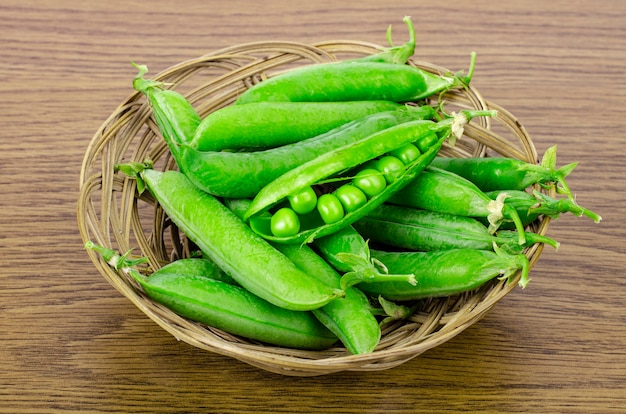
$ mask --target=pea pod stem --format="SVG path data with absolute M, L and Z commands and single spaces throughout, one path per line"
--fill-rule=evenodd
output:
M 420 304 L 419 301 L 411 306 L 396 303 L 392 301 L 386 299 L 382 296 L 378 294 L 377 300 L 381 307 L 380 310 L 380 315 L 385 317 L 381 320 L 380 325 L 382 326 L 390 322 L 394 321 L 407 319 L 409 317 L 419 308 Z
M 500 193 L 502 194 L 495 199 L 487 203 L 486 208 L 488 212 L 487 219 L 489 223 L 489 229 L 491 233 L 495 232 L 505 218 L 511 220 L 518 232 L 519 245 L 524 245 L 526 242 L 526 237 L 523 223 L 516 210 L 511 206 L 505 203 L 505 199 L 509 196 L 507 193 Z
M 157 88 L 162 89 L 163 83 L 152 80 L 148 80 L 143 77 L 148 73 L 148 67 L 145 65 L 141 65 L 131 62 L 132 65 L 138 70 L 138 74 L 136 76 L 133 80 L 133 88 L 141 92 L 148 92 L 152 88 Z
M 403 21 L 407 26 L 409 33 L 409 40 L 404 44 L 400 46 L 394 46 L 392 39 L 392 25 L 389 25 L 386 34 L 386 39 L 390 46 L 386 48 L 382 48 L 381 52 L 371 55 L 355 59 L 349 60 L 346 62 L 353 62 L 357 63 L 362 62 L 381 62 L 397 64 L 405 64 L 414 53 L 416 45 L 416 39 L 414 26 L 410 16 L 404 16 Z
M 141 257 L 133 259 L 129 257 L 132 251 L 131 249 L 122 255 L 120 255 L 113 249 L 106 248 L 91 241 L 87 241 L 85 244 L 85 249 L 94 251 L 102 256 L 109 266 L 116 270 L 128 271 L 131 268 L 138 265 L 143 264 L 148 262 L 147 257 Z
M 485 194 L 492 199 L 497 198 L 501 193 L 506 193 L 505 203 L 515 209 L 520 217 L 524 226 L 528 225 L 534 221 L 542 215 L 555 219 L 564 213 L 569 213 L 578 217 L 585 216 L 598 223 L 603 219 L 600 215 L 578 204 L 574 201 L 568 198 L 563 198 L 557 199 L 535 190 L 530 193 L 526 191 L 518 190 L 489 191 Z
M 519 245 L 517 242 L 515 246 L 511 242 L 518 239 L 517 231 L 502 230 L 498 230 L 494 243 L 502 249 L 512 253 L 521 253 L 523 248 L 529 247 L 535 244 L 540 243 L 550 246 L 556 250 L 560 248 L 560 243 L 552 238 L 540 234 L 527 231 L 525 232 L 526 242 L 524 245 Z
M 403 45 L 399 47 L 393 46 L 391 25 L 389 25 L 387 32 L 387 40 L 390 46 L 384 53 L 392 55 L 390 62 L 398 64 L 403 64 L 407 62 L 410 57 L 414 54 L 414 50 L 416 46 L 416 38 L 414 26 L 410 16 L 404 16 L 403 21 L 407 26 L 409 33 L 409 40 Z
M 148 70 L 147 66 L 131 63 L 138 69 L 138 73 L 133 82 L 133 88 L 145 95 L 152 109 L 154 119 L 158 127 L 172 154 L 176 156 L 178 152 L 178 148 L 180 144 L 190 141 L 202 119 L 188 100 L 182 95 L 174 90 L 164 89 L 164 83 L 143 78 Z
M 555 204 L 555 200 L 547 195 L 533 189 L 533 194 L 538 201 L 537 204 L 529 208 L 529 213 L 549 216 L 554 218 L 563 212 L 568 212 L 578 217 L 586 216 L 591 219 L 596 223 L 598 223 L 603 219 L 600 215 L 578 204 L 574 201 L 570 199 L 558 199 Z
M 344 290 L 364 280 L 387 280 L 404 281 L 408 283 L 415 283 L 415 278 L 413 274 L 397 275 L 390 275 L 384 263 L 376 259 L 371 258 L 368 242 L 352 226 L 348 225 L 342 229 L 329 235 L 315 239 L 312 244 L 323 258 L 339 271 L 343 273 L 341 280 L 341 286 Z
M 470 55 L 470 62 L 468 70 L 466 75 L 462 70 L 458 72 L 453 75 L 449 74 L 447 76 L 454 80 L 449 87 L 442 90 L 438 96 L 438 100 L 439 106 L 443 106 L 444 103 L 442 99 L 445 91 L 459 87 L 467 88 L 470 84 L 474 74 L 477 56 L 476 52 L 472 51 Z
M 468 72 L 465 76 L 461 73 L 457 75 L 461 79 L 463 84 L 467 87 L 469 85 L 473 76 L 475 69 L 476 60 L 477 54 L 473 51 L 470 56 L 470 63 Z
M 358 256 L 348 253 L 337 253 L 337 258 L 344 263 L 354 269 L 344 274 L 341 279 L 341 288 L 345 290 L 362 282 L 370 283 L 381 282 L 400 282 L 415 286 L 417 283 L 414 273 L 406 273 L 390 274 L 388 270 L 381 261 L 375 258 L 371 259 L 367 264 Z M 384 267 L 382 272 L 377 270 L 375 266 L 371 266 L 370 262 Z
M 556 168 L 557 160 L 556 152 L 557 146 L 555 145 L 547 149 L 542 158 L 541 165 L 545 172 L 543 174 L 550 176 L 557 185 L 556 186 L 557 191 L 561 193 L 566 194 L 569 199 L 573 201 L 574 200 L 574 196 L 565 179 L 573 170 L 577 166 L 577 162 L 568 164 L 558 169 Z M 541 174 L 539 171 L 537 174 Z
M 499 280 L 507 280 L 507 278 L 510 282 L 518 270 L 520 273 L 520 278 L 518 284 L 522 289 L 526 288 L 531 279 L 529 278 L 530 266 L 530 262 L 526 255 L 520 254 L 511 255 L 494 245 L 494 251 L 497 257 L 506 262 L 513 263 L 511 267 L 502 271 Z
M 369 248 L 367 241 L 357 232 L 353 226 L 349 225 L 330 235 L 315 239 L 312 243 L 315 249 L 319 252 L 321 256 L 340 272 L 348 272 L 354 270 L 352 266 L 344 262 L 337 257 L 337 254 L 342 252 L 351 254 L 355 259 L 365 264 L 370 264 L 371 260 Z

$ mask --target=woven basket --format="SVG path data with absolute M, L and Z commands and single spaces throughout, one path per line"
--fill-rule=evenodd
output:
M 376 371 L 395 367 L 452 338 L 479 320 L 501 299 L 517 286 L 517 279 L 511 283 L 495 280 L 474 291 L 450 297 L 426 300 L 415 314 L 407 320 L 394 322 L 384 327 L 380 343 L 374 353 L 353 356 L 340 346 L 324 351 L 303 351 L 259 344 L 183 318 L 147 298 L 137 284 L 123 273 L 112 269 L 93 252 L 87 252 L 105 279 L 150 318 L 176 338 L 201 349 L 228 356 L 268 371 L 291 376 L 315 376 L 341 371 Z M 150 270 L 155 270 L 173 260 L 188 256 L 193 247 L 171 222 L 146 191 L 141 197 L 137 196 L 135 182 L 114 171 L 115 163 L 152 159 L 156 168 L 173 170 L 176 166 L 151 116 L 151 109 L 141 93 L 133 93 L 111 115 L 98 130 L 87 148 L 80 176 L 80 193 L 77 208 L 78 222 L 82 238 L 121 252 L 133 249 L 133 255 L 148 257 Z M 381 46 L 361 42 L 337 41 L 310 45 L 287 42 L 251 43 L 224 49 L 174 66 L 151 77 L 184 94 L 203 116 L 232 103 L 242 91 L 263 79 L 299 66 L 346 59 L 376 53 Z M 500 155 L 537 163 L 538 159 L 533 143 L 522 125 L 505 109 L 484 99 L 475 88 L 450 92 L 443 95 L 448 108 L 497 109 L 497 118 L 477 118 L 466 127 L 465 135 L 454 147 L 444 146 L 442 154 L 457 157 Z M 410 64 L 435 73 L 449 73 L 447 69 L 425 62 L 410 60 Z M 531 230 L 540 234 L 547 233 L 549 219 L 543 219 L 531 224 Z M 540 256 L 542 245 L 538 244 L 525 251 L 533 266 Z

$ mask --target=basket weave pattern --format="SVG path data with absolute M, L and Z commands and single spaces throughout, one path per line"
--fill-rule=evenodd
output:
M 175 337 L 196 347 L 237 359 L 262 369 L 286 375 L 301 376 L 321 375 L 341 371 L 369 371 L 389 369 L 403 363 L 452 338 L 480 319 L 502 298 L 517 286 L 517 279 L 512 283 L 496 280 L 475 291 L 451 297 L 426 300 L 418 311 L 407 320 L 394 322 L 384 327 L 381 341 L 374 353 L 362 355 L 351 355 L 341 346 L 323 351 L 302 351 L 259 344 L 185 319 L 147 298 L 137 284 L 122 272 L 116 272 L 91 251 L 87 253 L 107 281 L 156 323 Z M 171 222 L 147 192 L 137 197 L 135 182 L 114 171 L 114 164 L 151 159 L 157 169 L 176 169 L 175 164 L 151 116 L 151 109 L 142 94 L 135 92 L 122 102 L 98 130 L 87 148 L 80 176 L 80 190 L 77 215 L 82 238 L 121 252 L 133 249 L 133 255 L 149 257 L 149 271 L 154 271 L 170 261 L 188 256 L 193 247 Z M 185 95 L 202 116 L 231 104 L 242 91 L 266 78 L 302 65 L 327 62 L 376 53 L 380 47 L 370 43 L 339 41 L 310 45 L 286 42 L 251 43 L 224 49 L 174 66 L 152 77 Z M 537 163 L 537 154 L 529 135 L 515 117 L 505 109 L 485 100 L 474 87 L 448 92 L 443 97 L 448 108 L 497 109 L 499 115 L 493 119 L 479 117 L 466 126 L 465 136 L 452 147 L 445 145 L 440 154 L 456 157 L 500 155 Z M 410 64 L 435 73 L 448 73 L 446 69 L 429 63 L 410 60 Z M 541 253 L 542 245 L 538 244 L 525 251 L 533 266 Z M 531 230 L 540 234 L 547 233 L 549 218 L 532 224 Z

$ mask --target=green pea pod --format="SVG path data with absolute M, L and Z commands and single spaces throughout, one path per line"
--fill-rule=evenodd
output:
M 374 351 L 380 341 L 381 333 L 380 325 L 372 312 L 370 303 L 364 293 L 355 287 L 350 287 L 345 290 L 345 297 L 336 299 L 324 306 L 312 311 L 318 320 L 339 338 L 342 343 L 350 353 L 356 355 L 370 353 Z
M 354 287 L 346 287 L 344 298 L 338 298 L 323 306 L 312 311 L 314 315 L 331 331 L 339 338 L 349 352 L 353 354 L 362 354 L 372 352 L 378 344 L 381 336 L 380 326 L 373 314 L 368 300 L 362 292 Z M 325 280 L 327 284 L 338 289 L 342 288 L 340 275 L 325 261 L 313 251 L 310 247 L 291 244 L 276 245 L 277 249 L 283 253 L 304 271 L 310 272 Z
M 360 354 L 372 352 L 379 342 L 381 335 L 380 327 L 364 294 L 356 288 L 348 287 L 345 291 L 345 297 L 335 299 L 327 304 L 313 311 L 314 315 L 330 330 L 339 338 L 349 352 L 353 354 Z M 276 244 L 275 247 L 303 271 L 314 276 L 327 285 L 338 289 L 342 288 L 340 275 L 321 257 L 309 247 L 292 244 Z M 236 215 L 242 217 L 250 203 L 248 199 L 227 199 L 224 204 Z
M 321 237 L 332 233 L 354 222 L 385 201 L 409 182 L 413 181 L 437 154 L 443 143 L 452 134 L 460 137 L 464 125 L 475 116 L 495 116 L 495 111 L 463 111 L 453 117 L 439 122 L 427 121 L 416 121 L 408 122 L 381 131 L 351 144 L 336 149 L 320 156 L 287 172 L 267 185 L 257 194 L 245 215 L 244 220 L 250 220 L 251 227 L 268 240 L 281 243 L 305 243 L 313 241 L 315 237 Z M 361 207 L 346 214 L 339 220 L 333 223 L 307 228 L 292 236 L 280 237 L 272 236 L 262 218 L 256 219 L 252 218 L 287 198 L 290 194 L 295 194 L 312 185 L 323 181 L 336 174 L 364 163 L 378 156 L 433 134 L 436 138 L 429 148 L 416 159 L 407 165 L 383 191 L 371 198 Z
M 440 76 L 418 68 L 414 66 L 380 62 L 358 62 L 345 61 L 310 65 L 276 75 L 253 86 L 240 95 L 234 104 L 244 104 L 267 101 L 278 102 L 321 102 L 383 100 L 397 102 L 415 102 L 454 88 L 465 86 L 470 82 L 470 76 Z M 472 55 L 472 67 L 474 64 L 474 55 Z M 470 67 L 470 73 L 474 70 Z
M 395 110 L 374 113 L 344 124 L 323 134 L 290 144 L 262 151 L 244 152 L 210 151 L 199 151 L 188 145 L 180 145 L 176 159 L 180 168 L 195 185 L 207 192 L 220 197 L 235 198 L 252 198 L 265 186 L 284 173 L 319 156 L 337 148 L 359 140 L 381 130 L 406 122 L 414 120 L 431 119 L 436 115 L 434 109 L 429 106 L 418 107 L 402 105 Z
M 438 157 L 433 160 L 432 166 L 453 172 L 469 180 L 478 186 L 481 190 L 486 192 L 500 190 L 523 190 L 536 183 L 546 186 L 554 183 L 558 184 L 559 191 L 567 194 L 569 198 L 573 200 L 573 195 L 565 179 L 578 164 L 574 163 L 556 169 L 556 145 L 546 150 L 541 165 L 525 162 L 518 159 L 502 157 L 470 158 L 450 158 Z
M 601 216 L 590 210 L 579 205 L 569 198 L 556 199 L 545 194 L 535 190 L 531 193 L 525 191 L 515 190 L 508 190 L 504 191 L 494 191 L 486 193 L 490 198 L 495 199 L 503 193 L 505 193 L 504 203 L 513 207 L 517 212 L 524 226 L 526 226 L 538 219 L 541 215 L 556 219 L 563 213 L 569 213 L 578 217 L 585 216 L 598 223 L 602 220 Z M 510 228 L 510 223 L 503 223 L 503 228 Z
M 243 288 L 213 277 L 223 277 L 212 262 L 202 259 L 188 259 L 176 261 L 158 270 L 147 277 L 131 267 L 125 259 L 112 250 L 103 248 L 88 242 L 85 247 L 98 251 L 106 261 L 112 264 L 117 270 L 121 270 L 133 277 L 142 287 L 147 296 L 185 318 L 223 330 L 232 334 L 274 345 L 296 349 L 317 350 L 327 349 L 337 342 L 337 337 L 321 323 L 317 319 L 311 312 L 303 312 L 288 310 L 274 305 L 254 295 Z
M 357 286 L 367 294 L 374 295 L 380 295 L 389 300 L 405 301 L 433 297 L 446 297 L 475 289 L 495 278 L 507 279 L 512 280 L 519 271 L 521 275 L 518 283 L 522 288 L 526 287 L 529 281 L 529 273 L 530 265 L 527 257 L 522 254 L 510 254 L 497 247 L 495 251 L 468 249 L 461 249 L 427 252 L 386 252 L 372 249 L 372 256 L 386 263 L 390 272 L 411 272 L 416 275 L 417 285 L 395 282 L 363 283 Z
M 301 271 L 287 258 L 255 233 L 217 199 L 194 186 L 182 173 L 175 171 L 160 172 L 148 167 L 139 172 L 139 178 L 144 181 L 150 192 L 173 222 L 197 245 L 207 257 L 249 291 L 277 306 L 293 310 L 310 310 L 322 306 L 344 293 L 322 283 L 314 277 Z
M 132 64 L 140 71 L 133 81 L 134 89 L 144 94 L 148 100 L 153 112 L 153 116 L 158 127 L 171 152 L 175 157 L 178 152 L 179 145 L 190 141 L 194 135 L 197 128 L 201 122 L 201 118 L 187 99 L 182 95 L 176 91 L 165 89 L 163 83 L 142 78 L 148 70 L 146 65 L 138 65 Z
M 390 197 L 389 203 L 415 208 L 468 217 L 484 217 L 488 219 L 490 232 L 494 233 L 504 220 L 512 220 L 518 232 L 518 240 L 520 245 L 524 245 L 526 241 L 524 227 L 516 210 L 511 206 L 504 203 L 505 193 L 495 201 L 490 198 L 474 184 L 468 180 L 456 174 L 429 165 L 423 172 L 397 193 Z
M 542 235 L 526 231 L 526 244 L 519 245 L 517 232 L 499 231 L 495 234 L 490 233 L 485 225 L 478 220 L 471 217 L 457 216 L 449 214 L 388 204 L 383 204 L 353 224 L 354 228 L 364 237 L 373 242 L 398 248 L 421 251 L 448 250 L 452 249 L 467 248 L 486 250 L 493 250 L 494 244 L 509 252 L 521 253 L 523 249 L 537 243 L 544 243 L 550 245 L 556 249 L 560 244 L 554 240 Z
M 265 149 L 293 143 L 322 134 L 343 124 L 377 112 L 394 110 L 400 108 L 402 104 L 386 101 L 355 101 L 351 102 L 257 102 L 244 105 L 235 105 L 227 106 L 209 114 L 202 120 L 189 144 L 191 148 L 200 151 L 208 151 Z

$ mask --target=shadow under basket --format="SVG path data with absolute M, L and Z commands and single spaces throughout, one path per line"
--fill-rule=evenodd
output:
M 454 337 L 479 320 L 501 299 L 516 287 L 520 274 L 511 282 L 495 279 L 476 290 L 451 297 L 427 299 L 410 318 L 384 325 L 380 344 L 373 353 L 353 356 L 340 345 L 324 351 L 304 351 L 265 345 L 234 336 L 220 330 L 187 320 L 149 299 L 132 279 L 122 272 L 115 271 L 92 251 L 89 255 L 103 277 L 151 319 L 176 338 L 196 347 L 233 358 L 268 371 L 291 376 L 316 376 L 342 371 L 373 371 L 393 368 Z M 151 159 L 155 169 L 175 169 L 176 165 L 152 117 L 152 111 L 143 95 L 136 91 L 122 102 L 98 130 L 87 148 L 80 175 L 80 192 L 77 207 L 77 217 L 82 238 L 123 253 L 132 249 L 133 255 L 148 257 L 150 270 L 156 270 L 170 261 L 189 256 L 194 247 L 178 230 L 148 193 L 138 196 L 135 181 L 114 170 L 114 164 Z M 247 88 L 269 77 L 301 66 L 347 59 L 377 53 L 381 46 L 360 42 L 337 41 L 310 45 L 287 42 L 264 42 L 245 44 L 228 48 L 178 64 L 152 77 L 187 97 L 202 116 L 229 105 Z M 494 109 L 499 112 L 496 118 L 476 118 L 466 126 L 464 136 L 452 146 L 445 144 L 440 154 L 452 157 L 507 156 L 538 164 L 535 147 L 524 128 L 513 115 L 499 105 L 486 101 L 473 86 L 464 89 L 451 91 L 442 95 L 448 112 L 460 109 Z M 425 62 L 411 60 L 407 63 L 438 74 L 451 73 L 447 69 Z M 541 254 L 542 244 L 537 244 L 525 251 L 532 268 Z M 540 219 L 530 225 L 530 230 L 545 236 L 550 219 Z

